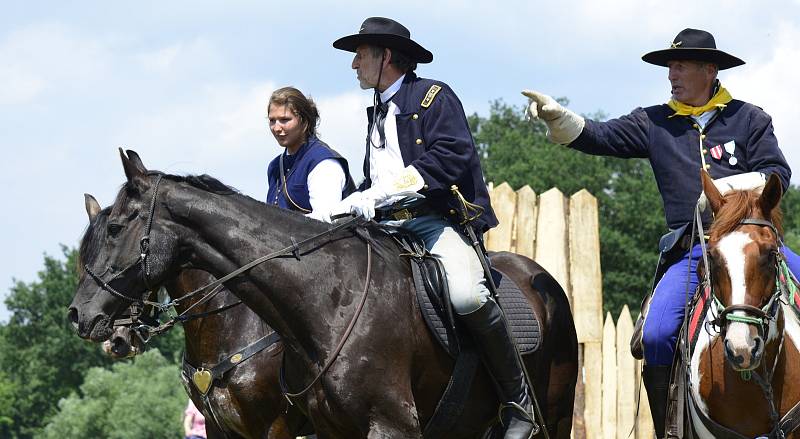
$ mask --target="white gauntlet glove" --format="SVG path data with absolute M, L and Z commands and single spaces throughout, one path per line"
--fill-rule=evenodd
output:
M 392 180 L 375 185 L 361 192 L 355 192 L 340 202 L 337 206 L 333 208 L 331 214 L 352 213 L 365 219 L 369 220 L 375 217 L 375 209 L 396 195 L 414 194 L 424 186 L 424 180 L 417 170 L 412 166 L 408 166 Z
M 763 189 L 766 182 L 766 175 L 760 172 L 749 172 L 712 180 L 717 189 L 723 197 L 727 193 L 733 190 L 756 190 L 760 193 Z M 699 207 L 701 212 L 706 210 L 707 206 L 707 199 L 705 193 L 701 192 L 698 202 Z
M 584 118 L 567 109 L 562 106 L 550 96 L 531 90 L 525 90 L 521 93 L 529 98 L 529 105 L 526 112 L 532 119 L 539 118 L 544 121 L 548 129 L 547 136 L 552 142 L 564 145 L 571 143 L 579 136 L 583 129 L 585 124 Z

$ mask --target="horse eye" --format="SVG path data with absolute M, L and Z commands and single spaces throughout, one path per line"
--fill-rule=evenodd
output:
M 107 230 L 108 228 L 108 233 L 111 237 L 115 237 L 122 231 L 123 227 L 122 225 L 112 223 L 108 225 Z

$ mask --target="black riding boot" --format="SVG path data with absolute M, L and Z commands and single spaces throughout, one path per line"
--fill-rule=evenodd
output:
M 647 393 L 653 421 L 656 437 L 660 439 L 665 437 L 665 423 L 669 394 L 669 387 L 671 366 L 644 366 L 643 371 L 643 380 Z
M 535 424 L 532 418 L 532 406 L 522 368 L 514 344 L 499 307 L 491 298 L 481 308 L 468 314 L 460 315 L 460 319 L 468 329 L 483 357 L 484 362 L 490 374 L 495 381 L 500 392 L 501 406 L 501 420 L 505 429 L 504 439 L 528 439 L 532 437 L 535 428 Z

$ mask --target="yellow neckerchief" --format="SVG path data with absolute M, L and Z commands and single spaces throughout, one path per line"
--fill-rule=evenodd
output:
M 727 106 L 725 105 L 733 99 L 730 94 L 721 84 L 717 92 L 705 105 L 698 107 L 691 106 L 672 99 L 666 104 L 676 112 L 668 118 L 676 116 L 687 116 L 691 115 L 698 116 L 708 111 L 716 109 L 722 110 Z

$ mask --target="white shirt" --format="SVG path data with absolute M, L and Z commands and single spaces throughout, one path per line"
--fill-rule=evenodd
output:
M 337 204 L 342 200 L 342 193 L 346 184 L 346 177 L 342 166 L 339 161 L 333 158 L 329 158 L 319 162 L 309 173 L 307 177 L 307 185 L 309 193 L 309 201 L 312 212 L 305 215 L 313 218 L 320 219 L 319 215 L 314 215 L 314 211 L 319 214 L 328 212 Z
M 341 201 L 346 182 L 345 171 L 337 159 L 329 158 L 318 163 L 309 173 L 307 178 L 307 182 L 309 194 L 309 199 L 312 211 L 327 212 L 334 206 Z
M 694 121 L 699 125 L 701 130 L 704 130 L 706 126 L 711 119 L 717 112 L 718 110 L 714 109 L 703 113 L 698 116 L 691 116 Z
M 396 118 L 395 115 L 400 111 L 394 102 L 389 101 L 386 119 L 385 120 L 384 129 L 386 140 L 386 146 L 383 148 L 377 148 L 370 145 L 370 177 L 373 186 L 377 185 L 380 181 L 392 182 L 395 178 L 405 167 L 402 156 L 398 139 Z M 405 75 L 403 75 L 398 79 L 382 93 L 380 93 L 380 98 L 382 102 L 386 102 L 394 96 L 401 86 Z M 380 140 L 376 124 L 373 123 L 371 134 L 372 144 L 376 145 L 380 145 Z

